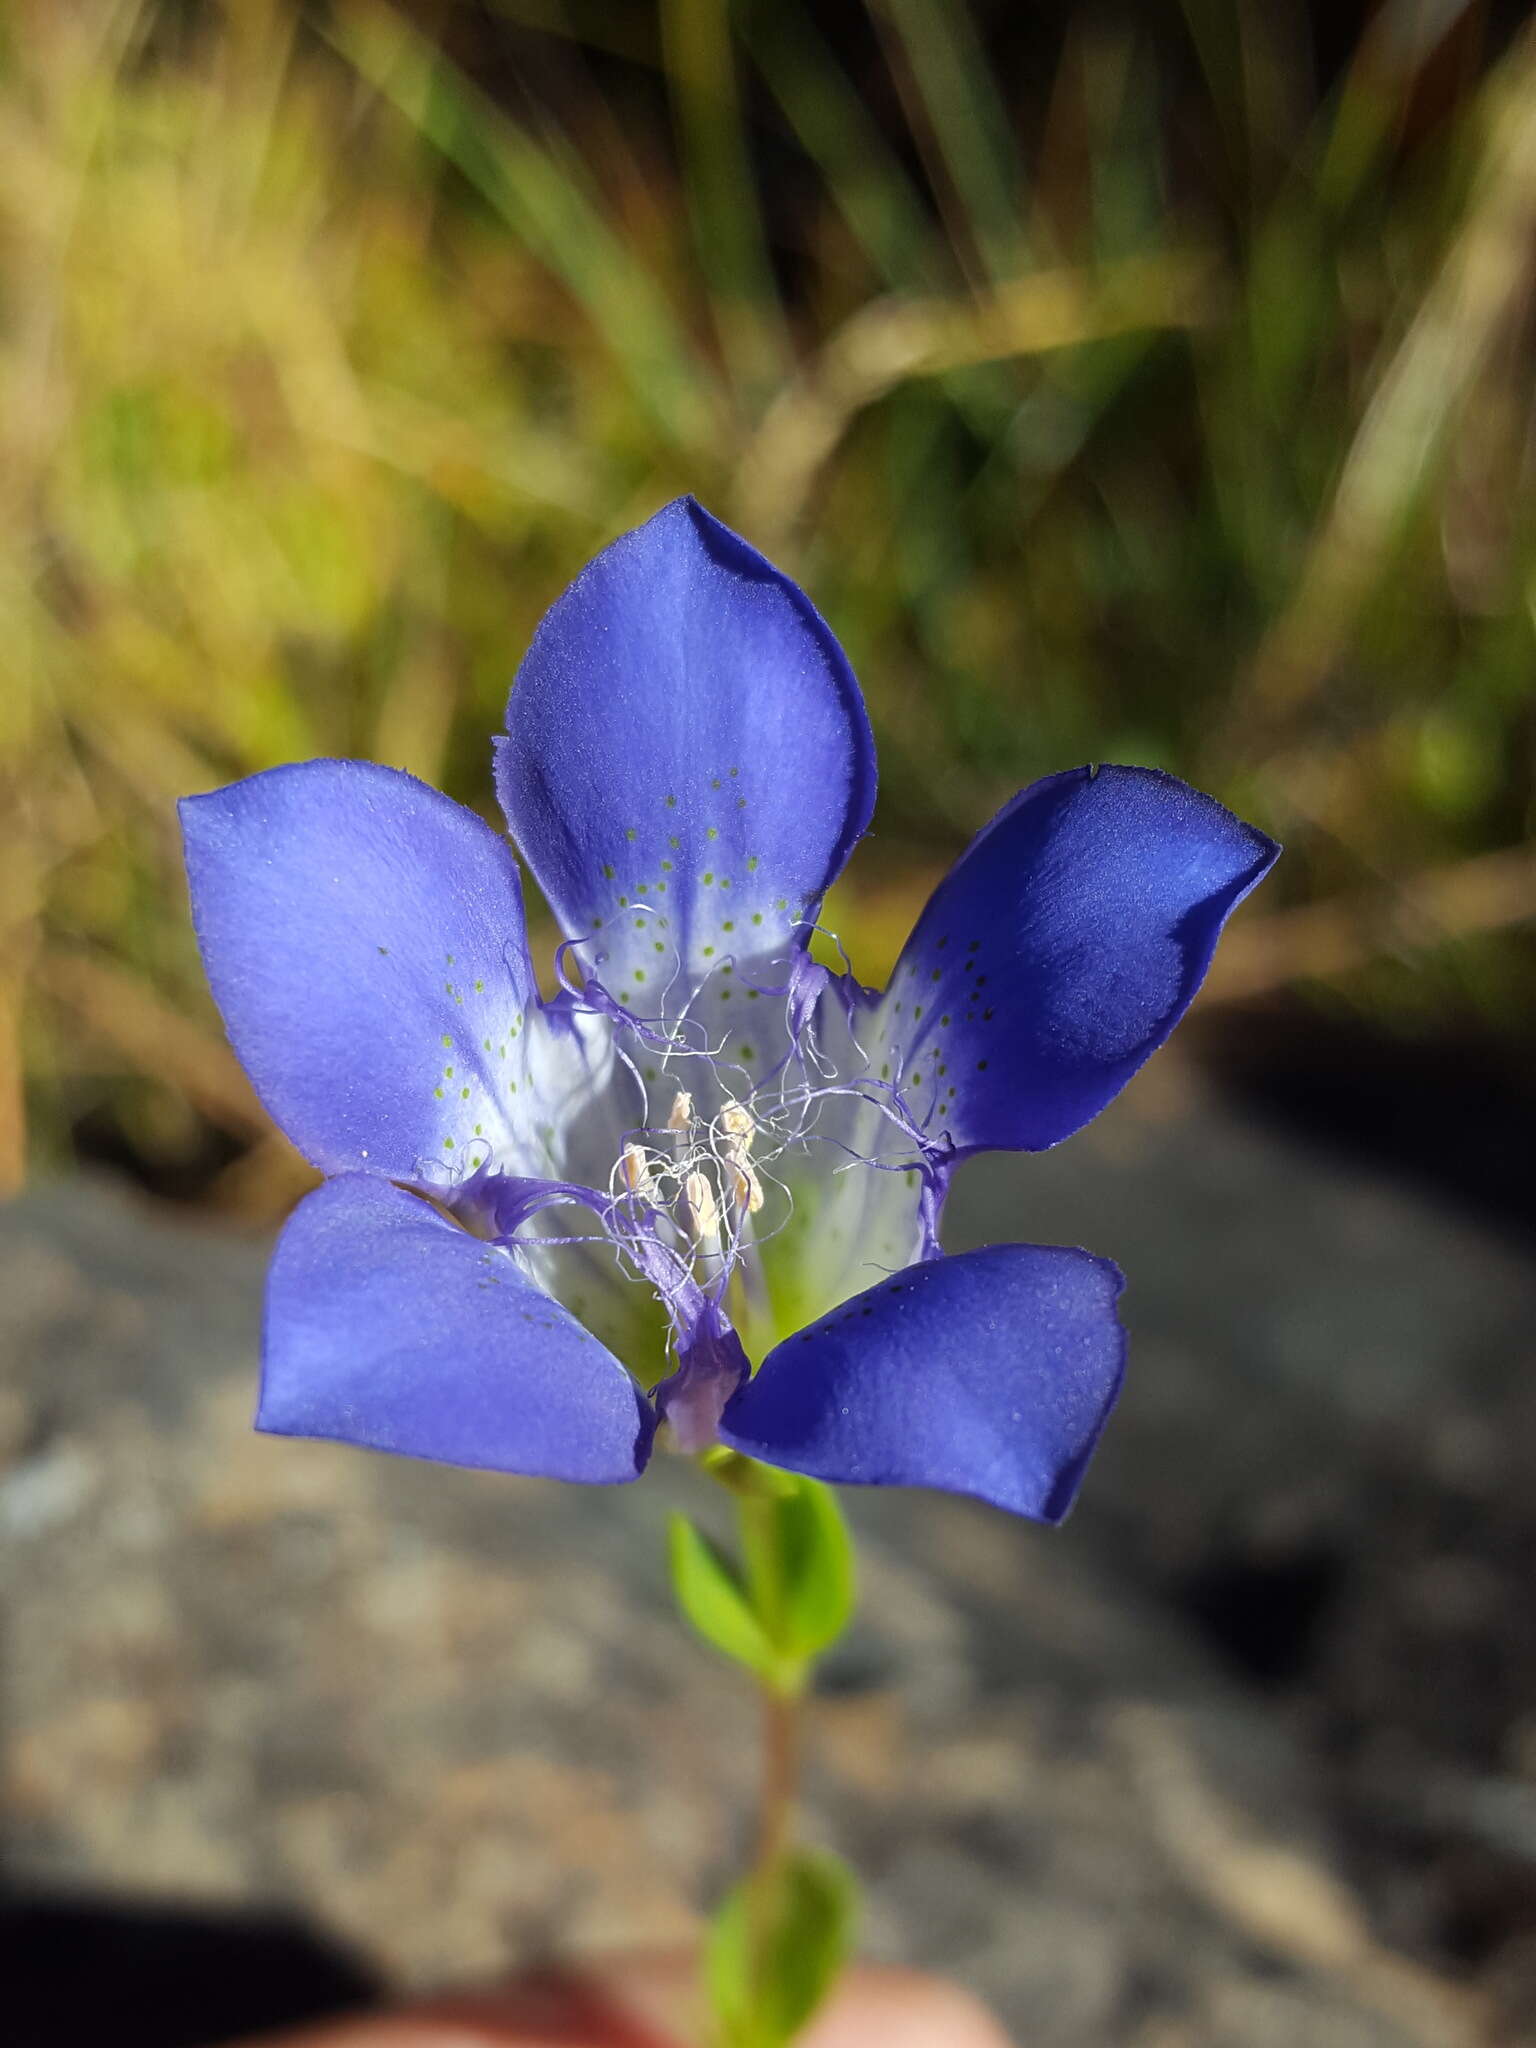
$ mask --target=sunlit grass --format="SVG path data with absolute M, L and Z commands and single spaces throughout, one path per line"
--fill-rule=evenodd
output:
M 1197 778 L 1287 837 L 1289 899 L 1338 901 L 1329 952 L 1276 942 L 1276 973 L 1326 971 L 1357 999 L 1426 1021 L 1461 1003 L 1504 1014 L 1533 997 L 1528 953 L 1389 912 L 1401 878 L 1515 844 L 1529 833 L 1535 543 L 1526 301 L 1536 215 L 1536 70 L 1527 40 L 1492 63 L 1465 41 L 1473 17 L 1443 10 L 1437 43 L 1377 32 L 1326 90 L 1261 9 L 1189 9 L 1191 71 L 1102 13 L 1070 33 L 1047 91 L 990 57 L 969 14 L 935 0 L 877 0 L 857 77 L 800 3 L 729 15 L 713 0 L 618 11 L 502 1 L 521 34 L 547 36 L 559 91 L 501 76 L 494 96 L 387 5 L 351 0 L 304 24 L 279 6 L 34 5 L 13 13 L 0 69 L 0 617 L 6 676 L 0 687 L 0 1171 L 65 1152 L 73 1120 L 105 1103 L 145 1155 L 175 1158 L 212 1122 L 242 1146 L 263 1127 L 203 995 L 186 922 L 172 799 L 296 755 L 354 752 L 403 765 L 486 807 L 489 731 L 537 614 L 597 545 L 680 489 L 692 489 L 801 575 L 849 647 L 872 702 L 885 776 L 867 919 L 874 953 L 887 950 L 903 892 L 1028 777 L 1088 757 L 1160 762 Z M 1424 904 L 1495 903 L 1498 928 L 1522 915 L 1516 868 L 1491 892 L 1436 886 Z M 290 1185 L 271 1146 L 230 1185 L 258 1204 Z M 1413 985 L 1360 959 L 1411 952 Z

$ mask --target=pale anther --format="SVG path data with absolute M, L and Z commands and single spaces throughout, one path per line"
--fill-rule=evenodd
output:
M 685 1199 L 696 1236 L 701 1239 L 711 1238 L 717 1235 L 719 1226 L 719 1211 L 717 1199 L 710 1179 L 701 1171 L 696 1169 L 687 1175 L 684 1191 Z
M 630 1193 L 654 1199 L 658 1192 L 650 1156 L 643 1147 L 633 1142 L 624 1145 L 621 1161 L 621 1170 L 624 1182 Z

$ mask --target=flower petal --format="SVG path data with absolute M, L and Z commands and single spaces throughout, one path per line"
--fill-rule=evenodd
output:
M 703 976 L 723 966 L 785 954 L 869 821 L 875 786 L 873 743 L 857 683 L 835 638 L 799 588 L 692 500 L 684 497 L 611 545 L 584 570 L 545 616 L 515 681 L 497 754 L 498 794 L 517 842 L 567 933 L 584 942 L 583 959 L 618 999 L 642 1014 L 676 1014 Z
M 421 1199 L 373 1177 L 347 1175 L 328 1182 L 303 1200 L 282 1233 L 269 1275 L 258 1427 L 270 1432 L 341 1440 L 371 1449 L 515 1473 L 598 1483 L 633 1480 L 648 1460 L 656 1422 L 651 1407 L 613 1355 L 525 1275 L 513 1254 L 457 1228 Z
M 1280 849 L 1218 803 L 1158 770 L 1109 766 L 1054 775 L 1021 792 L 978 837 L 935 891 L 901 957 L 880 1010 L 873 1061 L 877 1072 L 889 1068 L 915 1120 L 930 1138 L 946 1133 L 956 1149 L 1043 1149 L 1070 1135 L 1100 1111 L 1172 1031 L 1200 986 L 1226 916 L 1272 866 Z
M 1053 1523 L 1065 1516 L 1118 1391 L 1123 1371 L 1124 1335 L 1114 1309 L 1123 1281 L 1113 1264 L 1073 1249 L 1006 1245 L 945 1257 L 907 1269 L 847 1303 L 775 1349 L 726 1408 L 721 1440 L 763 1461 L 838 1483 L 924 1486 L 976 1496 L 1004 1508 Z
M 459 1178 L 495 1149 L 505 1165 L 522 1158 L 513 1121 L 528 1095 L 527 1025 L 539 1002 L 528 957 L 516 861 L 484 821 L 406 774 L 359 761 L 322 760 L 272 770 L 180 805 L 196 928 L 210 983 L 233 1044 L 269 1111 L 304 1153 L 325 1171 L 356 1169 L 435 1184 Z M 534 1122 L 531 1103 L 518 1124 Z

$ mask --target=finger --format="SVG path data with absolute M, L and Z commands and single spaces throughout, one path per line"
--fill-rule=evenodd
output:
M 499 1992 L 438 1998 L 403 2012 L 366 2017 L 268 2041 L 250 2048 L 685 2048 L 703 2038 L 695 1958 L 675 1957 L 630 1959 L 580 1977 L 556 1971 L 525 1978 Z M 1009 2039 L 975 1999 L 953 1985 L 903 1970 L 865 1966 L 852 1970 L 799 2044 L 799 2048 L 1010 2048 Z

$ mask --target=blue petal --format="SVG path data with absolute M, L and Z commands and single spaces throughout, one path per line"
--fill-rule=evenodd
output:
M 1161 772 L 1125 766 L 1056 774 L 1020 793 L 978 837 L 934 893 L 902 955 L 879 1013 L 872 1058 L 900 1087 L 912 1116 L 930 1139 L 946 1135 L 958 1151 L 990 1147 L 1043 1150 L 1095 1117 L 1170 1034 L 1200 986 L 1227 914 L 1269 870 L 1280 849 L 1213 800 Z
M 1114 1309 L 1123 1282 L 1115 1266 L 1077 1250 L 1010 1245 L 987 1248 L 907 1268 L 778 1346 L 725 1409 L 721 1439 L 760 1460 L 838 1483 L 920 1486 L 973 1495 L 1004 1508 L 1053 1523 L 1065 1516 L 1118 1391 L 1123 1373 L 1124 1335 Z
M 195 922 L 211 987 L 237 1053 L 273 1117 L 312 1161 L 327 1171 L 359 1169 L 418 1182 L 456 1180 L 490 1154 L 516 1158 L 519 1097 L 527 1105 L 527 1022 L 538 1001 L 526 948 L 518 872 L 511 851 L 482 820 L 404 773 L 357 761 L 314 761 L 260 774 L 180 806 Z
M 869 821 L 875 786 L 873 743 L 857 683 L 832 634 L 801 590 L 689 498 L 675 501 L 597 556 L 546 614 L 515 681 L 497 754 L 498 791 L 516 841 L 568 935 L 586 941 L 582 957 L 613 995 L 642 1014 L 676 1013 L 703 975 L 785 954 Z
M 269 1277 L 258 1427 L 269 1432 L 340 1440 L 371 1449 L 515 1473 L 597 1483 L 632 1481 L 648 1460 L 656 1423 L 650 1406 L 613 1355 L 527 1277 L 511 1253 L 469 1235 L 416 1196 L 368 1176 L 342 1176 L 305 1197 L 280 1237 Z

